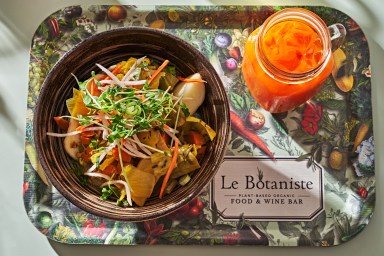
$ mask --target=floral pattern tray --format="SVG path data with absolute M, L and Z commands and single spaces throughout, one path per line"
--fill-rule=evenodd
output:
M 326 7 L 302 7 L 312 10 L 325 20 L 326 24 L 343 23 L 347 30 L 347 37 L 337 54 L 340 62 L 335 73 L 329 77 L 321 91 L 310 101 L 290 112 L 276 115 L 263 111 L 251 96 L 244 82 L 240 69 L 245 40 L 250 32 L 263 23 L 268 16 L 285 7 L 275 6 L 95 6 L 69 6 L 52 14 L 40 24 L 32 40 L 30 56 L 23 195 L 27 214 L 34 226 L 47 237 L 60 242 L 74 244 L 141 244 L 256 245 L 279 246 L 333 246 L 347 242 L 361 232 L 371 219 L 375 203 L 374 145 L 373 141 L 369 50 L 366 38 L 356 22 L 342 12 Z M 188 206 L 171 215 L 147 222 L 117 222 L 99 218 L 77 208 L 60 195 L 48 181 L 37 159 L 34 148 L 32 124 L 35 104 L 44 78 L 59 58 L 72 47 L 90 35 L 123 26 L 144 26 L 165 30 L 191 43 L 211 61 L 225 85 L 233 112 L 245 121 L 251 111 L 260 121 L 254 131 L 274 155 L 273 161 L 258 147 L 233 130 L 224 162 L 213 182 Z M 236 192 L 244 177 L 247 183 L 241 193 Z M 292 176 L 283 182 L 285 188 L 275 179 L 283 179 L 284 174 Z M 265 212 L 259 209 L 272 209 Z

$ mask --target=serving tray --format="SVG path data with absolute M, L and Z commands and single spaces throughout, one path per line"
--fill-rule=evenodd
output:
M 246 86 L 241 73 L 241 64 L 245 41 L 250 32 L 262 24 L 265 19 L 275 12 L 286 7 L 273 6 L 71 6 L 55 12 L 40 24 L 31 42 L 30 62 L 23 193 L 26 212 L 34 226 L 50 239 L 69 244 L 122 244 L 129 245 L 142 244 L 255 245 L 278 246 L 332 246 L 345 243 L 360 233 L 369 222 L 373 213 L 375 202 L 374 142 L 373 138 L 369 50 L 366 38 L 356 22 L 340 11 L 326 7 L 302 7 L 316 12 L 328 24 L 341 23 L 347 28 L 347 36 L 341 47 L 334 52 L 338 64 L 319 93 L 311 100 L 291 112 L 273 115 L 263 110 L 253 99 Z M 59 58 L 73 46 L 93 34 L 123 26 L 144 26 L 167 31 L 191 43 L 209 59 L 220 76 L 227 90 L 232 112 L 245 122 L 259 141 L 239 136 L 239 131 L 233 128 L 225 159 L 213 181 L 190 205 L 168 216 L 145 222 L 118 222 L 100 218 L 79 209 L 62 197 L 48 181 L 37 159 L 34 147 L 32 125 L 35 105 L 44 78 Z

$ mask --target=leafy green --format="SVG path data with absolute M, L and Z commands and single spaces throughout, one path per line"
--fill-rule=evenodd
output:
M 72 169 L 75 174 L 79 179 L 81 184 L 83 185 L 87 185 L 89 182 L 88 178 L 87 177 L 83 175 L 83 170 L 81 166 L 79 165 L 76 166 Z
M 176 76 L 176 66 L 174 65 L 167 65 L 166 70 L 166 71 L 174 76 Z
M 183 112 L 185 116 L 186 117 L 190 116 L 190 113 L 188 108 L 183 102 L 182 104 L 181 102 L 180 107 Z
M 178 101 L 174 100 L 172 94 L 160 89 L 153 89 L 148 86 L 144 86 L 144 88 L 139 90 L 117 86 L 110 87 L 98 97 L 92 95 L 80 85 L 80 87 L 84 93 L 83 102 L 94 114 L 101 112 L 109 115 L 110 125 L 106 127 L 96 121 L 90 116 L 78 116 L 78 120 L 80 124 L 86 126 L 92 124 L 98 125 L 108 129 L 109 133 L 107 137 L 108 142 L 112 142 L 117 139 L 127 138 L 143 130 L 158 127 L 163 127 L 168 120 L 168 115 L 175 110 Z M 180 104 L 181 108 L 187 117 L 189 112 L 185 105 Z
M 118 193 L 117 189 L 112 186 L 105 186 L 107 187 L 103 187 L 102 189 L 100 198 L 104 200 L 105 200 L 111 197 L 111 196 L 115 196 L 118 197 L 119 195 L 119 191 Z
M 341 110 L 346 108 L 346 102 L 345 100 L 329 99 L 328 100 L 322 101 L 322 105 L 332 110 Z
M 92 122 L 92 118 L 88 116 L 86 116 L 78 115 L 79 120 L 79 124 L 85 126 L 87 126 L 91 124 Z

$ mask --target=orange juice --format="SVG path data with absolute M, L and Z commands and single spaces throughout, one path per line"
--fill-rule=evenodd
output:
M 323 55 L 323 44 L 320 36 L 311 27 L 304 23 L 299 21 L 284 21 L 275 25 L 267 31 L 262 41 L 264 52 L 270 63 L 279 69 L 284 71 L 297 73 L 306 72 L 313 69 L 319 65 Z
M 253 96 L 264 109 L 273 113 L 284 112 L 292 109 L 300 105 L 308 100 L 316 94 L 333 69 L 332 43 L 330 34 L 326 25 L 317 15 L 307 10 L 298 8 L 288 8 L 276 13 L 267 19 L 263 25 L 251 33 L 246 43 L 244 57 L 242 65 L 242 70 L 246 83 L 250 90 Z

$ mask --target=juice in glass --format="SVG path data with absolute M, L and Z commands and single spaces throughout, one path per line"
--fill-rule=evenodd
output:
M 337 47 L 336 43 L 340 43 L 345 36 L 345 28 L 340 23 L 327 27 L 323 20 L 314 13 L 300 8 L 287 8 L 269 17 L 262 26 L 253 31 L 246 42 L 242 70 L 246 83 L 254 97 L 261 106 L 269 112 L 276 113 L 288 111 L 304 103 L 316 94 L 331 73 L 334 65 L 332 50 Z

